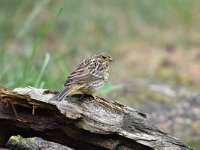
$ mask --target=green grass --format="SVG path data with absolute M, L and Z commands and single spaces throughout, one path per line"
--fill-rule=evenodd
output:
M 106 48 L 118 60 L 114 66 L 112 80 L 124 79 L 125 73 L 130 78 L 134 75 L 140 74 L 144 77 L 153 77 L 171 81 L 176 79 L 177 73 L 172 69 L 172 73 L 166 74 L 163 69 L 153 72 L 146 69 L 137 69 L 137 67 L 142 68 L 140 63 L 132 66 L 132 62 L 125 64 L 124 61 L 129 52 L 138 51 L 150 47 L 161 53 L 160 48 L 168 44 L 173 46 L 187 50 L 199 46 L 200 37 L 192 34 L 198 31 L 200 22 L 197 15 L 200 8 L 199 2 L 194 0 L 169 0 L 163 1 L 157 0 L 145 1 L 147 0 L 105 1 L 89 0 L 83 1 L 79 0 L 71 1 L 70 0 L 62 1 L 57 0 L 27 1 L 19 1 L 21 0 L 9 1 L 4 0 L 0 2 L 0 65 L 1 69 L 0 76 L 0 81 L 1 85 L 10 87 L 25 86 L 29 85 L 39 87 L 60 89 L 66 77 L 79 62 L 92 53 Z M 107 93 L 110 89 L 107 84 L 102 91 L 103 94 Z M 127 69 L 128 64 L 133 69 Z M 152 67 L 151 61 L 149 68 Z
M 199 27 L 200 23 L 199 15 L 200 5 L 200 1 L 194 0 L 153 0 L 149 1 L 145 0 L 115 0 L 111 1 L 103 0 L 62 0 L 52 0 L 30 1 L 14 0 L 16 1 L 0 0 L 0 86 L 4 86 L 13 88 L 23 86 L 33 86 L 41 88 L 60 89 L 62 88 L 67 76 L 77 65 L 81 61 L 87 57 L 92 53 L 104 49 L 108 50 L 117 61 L 111 68 L 111 80 L 103 88 L 100 92 L 102 95 L 106 95 L 113 90 L 117 88 L 112 82 L 113 80 L 119 82 L 125 80 L 131 80 L 131 78 L 146 78 L 186 84 L 195 83 L 200 83 L 199 77 L 197 72 L 197 78 L 194 79 L 195 70 L 192 70 L 192 76 L 189 70 L 194 68 L 192 64 L 200 64 L 198 60 L 194 61 L 193 54 L 198 53 L 200 45 Z M 173 54 L 169 56 L 164 50 L 169 46 L 184 52 L 189 57 L 183 57 L 181 63 L 169 66 L 162 66 L 163 59 L 173 56 Z M 185 62 L 191 63 L 191 67 L 185 66 Z M 189 143 L 195 147 L 196 143 Z M 146 58 L 144 54 L 149 54 Z M 144 57 L 139 56 L 143 53 Z M 149 53 L 150 49 L 154 51 Z
M 16 55 L 11 52 L 6 52 L 6 50 L 2 49 L 0 50 L 1 54 L 0 56 L 2 61 L 1 66 L 3 69 L 0 75 L 0 79 L 5 82 L 5 86 L 24 86 L 31 85 L 37 87 L 43 88 L 45 84 L 45 82 L 43 79 L 46 70 L 50 61 L 50 55 L 47 51 L 45 54 L 43 63 L 41 61 L 38 68 L 35 64 L 37 60 L 37 52 L 38 48 L 48 32 L 54 25 L 61 14 L 63 10 L 62 6 L 58 11 L 57 15 L 51 20 L 45 24 L 39 33 L 37 37 L 36 37 L 32 47 L 28 50 L 28 54 L 26 55 Z M 19 33 L 20 37 L 22 36 L 23 31 Z M 25 27 L 26 26 L 31 23 L 26 23 Z M 16 68 L 18 70 L 12 70 Z M 11 73 L 13 74 L 8 74 Z
M 186 143 L 191 147 L 196 150 L 200 150 L 200 140 L 191 140 Z

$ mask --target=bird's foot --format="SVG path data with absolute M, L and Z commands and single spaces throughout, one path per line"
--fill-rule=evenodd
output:
M 96 99 L 96 96 L 92 95 L 87 95 L 85 96 L 90 97 L 94 100 Z
M 96 96 L 87 94 L 82 94 L 82 96 L 80 98 L 81 101 L 83 98 L 92 98 L 92 100 L 95 100 L 96 98 Z
M 86 95 L 90 98 L 92 98 L 91 102 L 97 101 L 96 100 L 96 96 L 92 95 Z

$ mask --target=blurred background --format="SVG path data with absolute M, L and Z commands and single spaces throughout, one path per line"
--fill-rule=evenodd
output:
M 149 119 L 165 131 L 183 140 L 196 149 L 200 148 L 200 41 L 200 1 L 194 0 L 164 0 L 166 1 L 154 0 L 149 1 L 143 0 L 128 0 L 124 1 L 120 0 L 111 1 L 103 0 L 73 0 L 40 0 L 42 1 L 0 0 L 0 82 L 1 86 L 13 88 L 23 86 L 32 86 L 40 88 L 46 88 L 54 90 L 61 90 L 68 74 L 84 59 L 96 52 L 103 51 L 109 52 L 117 61 L 111 65 L 111 73 L 109 81 L 97 94 L 107 98 L 111 100 L 118 101 L 148 114 Z

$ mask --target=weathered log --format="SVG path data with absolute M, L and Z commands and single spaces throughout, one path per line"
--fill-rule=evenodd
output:
M 69 96 L 64 100 L 60 102 L 58 101 L 49 101 L 50 99 L 55 93 L 44 89 L 38 89 L 31 87 L 24 88 L 18 88 L 12 89 L 0 88 L 0 146 L 5 145 L 10 136 L 15 135 L 21 135 L 24 137 L 32 137 L 36 136 L 51 141 L 55 142 L 77 149 L 137 149 L 147 150 L 154 149 L 159 150 L 163 149 L 178 150 L 182 150 L 191 149 L 178 139 L 171 136 L 159 129 L 147 119 L 146 115 L 139 112 L 129 107 L 113 101 L 108 101 L 99 97 L 93 98 L 88 96 L 76 95 Z
M 9 140 L 6 145 L 12 150 L 74 150 L 66 146 L 63 146 L 63 145 L 52 142 L 47 141 L 37 137 L 29 138 L 24 138 L 20 136 L 12 136 Z

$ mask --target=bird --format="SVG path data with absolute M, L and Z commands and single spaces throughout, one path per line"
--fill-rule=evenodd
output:
M 72 92 L 76 90 L 81 92 L 84 95 L 91 95 L 93 98 L 93 93 L 103 86 L 106 81 L 107 83 L 107 81 L 109 77 L 109 67 L 110 63 L 115 61 L 108 52 L 100 52 L 92 55 L 91 57 L 84 60 L 79 64 L 76 68 L 67 78 L 65 83 L 64 84 L 64 89 L 60 92 L 51 98 L 51 99 L 60 101 L 62 100 Z

